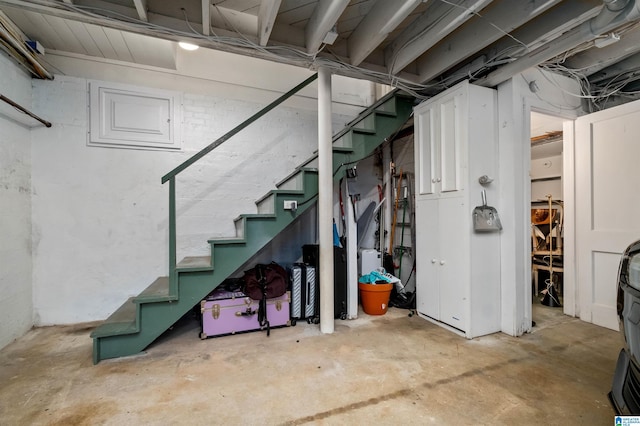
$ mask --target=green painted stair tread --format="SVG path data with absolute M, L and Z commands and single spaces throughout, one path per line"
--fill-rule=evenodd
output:
M 135 304 L 133 297 L 90 335 L 94 338 L 94 361 L 138 353 L 147 346 L 226 278 L 258 252 L 270 241 L 297 219 L 313 203 L 303 203 L 296 213 L 283 210 L 283 206 L 278 205 L 273 214 L 242 214 L 236 220 L 236 237 L 212 238 L 208 240 L 211 246 L 211 256 L 198 256 L 184 259 L 178 266 L 177 282 L 180 298 L 172 302 Z M 382 101 L 368 111 L 369 115 L 377 108 L 384 110 L 375 112 L 381 118 L 375 120 L 377 128 L 375 136 L 347 128 L 335 136 L 334 141 L 350 132 L 349 139 L 356 141 L 360 146 L 355 148 L 342 145 L 333 150 L 333 158 L 338 164 L 362 158 L 363 154 L 372 150 L 402 125 L 412 111 L 412 104 L 404 99 L 397 101 L 398 118 L 394 118 Z M 304 197 L 311 199 L 317 194 L 317 168 L 311 164 L 316 158 L 310 158 L 276 186 L 287 184 L 286 193 L 292 188 Z M 353 123 L 361 121 L 366 114 L 361 114 Z
M 375 113 L 381 115 L 392 117 L 396 117 L 398 113 L 397 108 L 397 103 L 405 99 L 415 99 L 408 95 L 404 96 L 402 92 L 396 92 L 395 96 L 388 99 L 384 102 L 379 105 L 375 108 Z
M 169 277 L 159 277 L 150 285 L 137 296 L 133 298 L 133 303 L 150 303 L 177 300 L 177 294 L 170 294 L 169 285 Z
M 351 125 L 353 132 L 369 134 L 376 134 L 376 117 L 375 113 L 373 114 L 369 114 L 363 117 L 359 120 Z
M 271 196 L 284 195 L 289 196 L 292 198 L 304 198 L 304 190 L 300 190 L 274 189 L 276 190 L 271 190 L 254 202 L 256 205 L 259 204 Z
M 212 270 L 211 261 L 211 256 L 191 256 L 183 258 L 177 265 L 175 269 L 182 271 L 187 271 L 194 270 L 201 271 Z
M 208 239 L 208 244 L 224 245 L 228 245 L 245 244 L 246 242 L 247 241 L 243 238 L 231 237 L 215 237 Z
M 279 189 L 287 184 L 296 184 L 296 190 L 304 191 L 304 188 L 301 187 L 303 182 L 299 186 L 297 181 L 293 180 L 298 177 L 304 181 L 305 175 L 310 174 L 317 175 L 318 173 L 317 168 L 309 168 L 302 165 L 297 167 L 294 171 L 278 182 L 277 182 L 275 187 Z
M 259 220 L 263 219 L 269 221 L 276 219 L 277 219 L 277 214 L 273 213 L 248 213 L 246 214 L 242 214 L 235 218 L 234 221 L 235 222 L 243 220 Z
M 137 305 L 133 300 L 133 296 L 124 303 L 90 334 L 90 338 L 95 338 L 118 335 L 131 334 L 139 331 L 137 323 Z

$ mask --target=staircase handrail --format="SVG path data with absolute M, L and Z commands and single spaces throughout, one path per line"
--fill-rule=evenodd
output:
M 304 87 L 317 79 L 318 74 L 316 73 L 305 80 L 256 113 L 252 116 L 219 138 L 185 161 L 168 173 L 162 177 L 162 185 L 171 179 L 216 148 L 236 134 L 266 114 L 280 104 L 292 96 Z

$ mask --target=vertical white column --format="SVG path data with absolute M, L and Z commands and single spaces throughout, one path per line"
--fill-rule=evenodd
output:
M 331 334 L 334 330 L 334 288 L 333 284 L 334 276 L 333 241 L 333 181 L 332 148 L 331 73 L 325 68 L 319 68 L 318 73 L 318 186 L 319 191 L 318 204 L 318 225 L 320 253 L 319 265 L 320 285 L 320 328 L 322 333 Z

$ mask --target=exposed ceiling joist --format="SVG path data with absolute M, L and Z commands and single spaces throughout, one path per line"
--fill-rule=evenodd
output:
M 147 9 L 147 0 L 133 0 L 135 5 L 135 7 L 141 21 L 148 22 Z
M 149 22 L 181 32 L 183 34 L 176 34 L 164 31 L 158 31 L 151 28 L 130 25 L 126 22 L 81 13 L 61 7 L 56 7 L 56 2 L 48 2 L 44 4 L 28 2 L 17 0 L 0 0 L 0 6 L 15 7 L 22 11 L 34 12 L 59 18 L 91 24 L 111 29 L 124 31 L 124 33 L 134 33 L 172 41 L 191 41 L 201 46 L 228 52 L 242 54 L 247 54 L 247 50 L 239 47 L 232 46 L 215 41 L 196 37 L 191 39 L 187 34 L 192 33 L 192 29 L 197 31 L 201 30 L 199 23 L 190 22 L 189 27 L 184 20 L 156 14 L 148 13 Z M 135 9 L 122 6 L 112 6 L 112 10 L 116 10 L 120 14 L 137 18 Z M 238 34 L 221 28 L 215 28 L 216 34 L 230 37 Z M 258 52 L 251 51 L 255 57 L 264 57 L 264 59 L 274 60 L 273 55 L 262 55 Z M 256 43 L 256 38 L 246 34 L 245 38 Z M 100 0 L 93 0 L 92 4 L 101 4 Z
M 253 37 L 257 37 L 258 17 L 255 15 L 239 12 L 234 10 L 213 5 L 211 12 L 211 19 L 214 28 L 221 28 L 236 33 L 235 36 L 239 33 L 252 36 Z
M 266 46 L 273 29 L 277 14 L 282 0 L 263 0 L 260 5 L 258 16 L 258 34 L 259 44 L 262 46 Z
M 201 17 L 202 15 L 202 31 L 203 35 L 208 36 L 211 34 L 211 5 L 210 0 L 201 0 L 202 12 Z
M 589 49 L 579 53 L 569 58 L 565 62 L 566 66 L 577 70 L 584 75 L 589 76 L 614 64 L 640 51 L 640 26 L 624 34 L 619 41 L 607 47 L 607 49 L 595 48 Z
M 0 9 L 33 39 L 38 40 L 46 50 L 64 56 L 79 55 L 175 69 L 175 44 L 164 41 L 190 41 L 202 47 L 308 68 L 327 67 L 332 73 L 391 84 L 418 96 L 431 97 L 460 79 L 469 79 L 476 84 L 494 86 L 531 67 L 541 66 L 576 78 L 606 70 L 603 74 L 592 77 L 590 102 L 597 108 L 612 104 L 611 96 L 618 96 L 622 103 L 632 95 L 637 71 L 632 60 L 622 61 L 640 52 L 640 0 L 285 0 L 89 0 L 0 0 Z M 612 30 L 621 38 L 617 43 L 602 46 L 618 38 L 608 35 Z M 612 72 L 618 77 L 607 87 Z M 606 68 L 616 64 L 622 68 Z
M 426 82 L 431 80 L 454 65 L 459 63 L 481 49 L 505 36 L 505 32 L 510 32 L 532 19 L 559 2 L 561 0 L 533 0 L 524 2 L 505 1 L 491 4 L 484 10 L 480 16 L 476 16 L 465 25 L 428 51 L 418 59 L 418 67 L 421 80 Z
M 622 83 L 625 79 L 629 79 L 633 77 L 631 74 L 637 74 L 640 69 L 640 53 L 637 53 L 623 60 L 601 70 L 593 74 L 589 77 L 589 81 L 594 84 L 611 83 L 614 78 L 617 83 Z
M 468 10 L 479 10 L 493 0 L 462 0 L 458 7 L 442 2 L 432 5 L 433 13 L 424 14 L 417 18 L 391 43 L 385 49 L 385 62 L 391 73 L 396 73 L 404 68 L 423 54 L 440 40 L 445 37 L 473 16 Z
M 550 41 L 560 36 L 575 26 L 596 16 L 602 7 L 602 0 L 563 0 L 563 1 L 515 30 L 511 34 L 514 38 L 504 37 L 490 46 L 491 54 L 505 52 L 513 56 L 533 50 Z M 518 44 L 515 40 L 521 42 L 524 46 Z M 573 17 L 568 20 L 568 16 Z
M 510 34 L 514 37 L 503 37 L 484 49 L 480 50 L 475 54 L 476 60 L 470 63 L 463 63 L 459 66 L 453 68 L 446 73 L 446 80 L 448 84 L 452 84 L 487 67 L 494 67 L 501 63 L 507 62 L 512 58 L 522 55 L 534 50 L 544 44 L 559 37 L 573 27 L 597 15 L 602 6 L 602 0 L 565 0 L 515 30 Z
M 320 0 L 307 25 L 305 32 L 305 42 L 307 53 L 313 54 L 318 50 L 322 43 L 324 38 L 329 31 L 334 28 L 338 19 L 349 3 L 349 0 Z
M 615 1 L 606 2 L 598 15 L 573 28 L 558 39 L 544 45 L 510 63 L 499 68 L 475 83 L 488 87 L 493 87 L 527 69 L 552 59 L 598 37 L 600 35 L 637 21 L 640 16 L 640 5 L 633 0 L 624 0 L 620 2 Z
M 348 40 L 348 48 L 351 65 L 357 66 L 386 38 L 388 34 L 396 28 L 423 0 L 403 0 L 402 5 L 397 2 L 377 2 L 351 35 Z

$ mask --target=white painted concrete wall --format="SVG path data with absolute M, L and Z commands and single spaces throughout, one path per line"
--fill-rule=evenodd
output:
M 531 110 L 571 119 L 583 114 L 580 104 L 580 99 L 569 93 L 579 94 L 579 87 L 574 80 L 535 69 L 531 69 L 503 83 L 498 87 L 499 151 L 499 172 L 500 202 L 498 206 L 503 226 L 501 237 L 501 277 L 502 331 L 511 335 L 518 336 L 531 329 L 531 319 L 530 212 L 530 186 L 529 171 L 531 154 L 530 143 L 530 114 Z M 536 81 L 537 91 L 532 92 L 529 85 L 532 81 Z M 565 199 L 569 196 L 565 190 Z
M 173 74 L 164 70 L 125 67 L 121 64 L 98 63 L 72 57 L 63 62 L 57 57 L 55 67 L 77 77 L 57 75 L 53 82 L 36 82 L 34 86 L 34 110 L 54 123 L 53 129 L 33 131 L 33 279 L 35 323 L 39 325 L 71 323 L 104 319 L 130 296 L 137 294 L 157 277 L 168 274 L 168 187 L 159 182 L 163 175 L 281 94 L 263 87 L 242 87 L 223 82 Z M 233 219 L 240 214 L 256 212 L 254 201 L 271 189 L 316 149 L 317 131 L 316 101 L 307 94 L 287 102 L 182 174 L 177 178 L 179 256 L 208 254 L 207 238 L 234 235 Z M 86 147 L 87 107 L 86 78 L 165 88 L 184 92 L 183 152 L 175 152 Z M 336 130 L 361 110 L 360 106 L 340 104 L 333 119 Z M 288 77 L 280 67 L 275 80 L 289 88 L 311 73 L 297 68 Z
M 546 195 L 551 194 L 554 200 L 563 200 L 562 175 L 562 164 L 563 160 L 562 155 L 556 155 L 545 157 L 537 158 L 532 154 L 530 173 L 531 179 L 531 199 L 533 203 L 540 200 L 547 200 Z M 532 147 L 533 152 L 536 147 Z
M 33 326 L 31 277 L 32 271 L 31 240 L 31 143 L 28 129 L 0 115 L 0 349 L 28 331 Z M 8 59 L 4 54 L 0 54 L 0 93 L 27 108 L 31 108 L 32 90 L 30 77 L 20 68 Z

